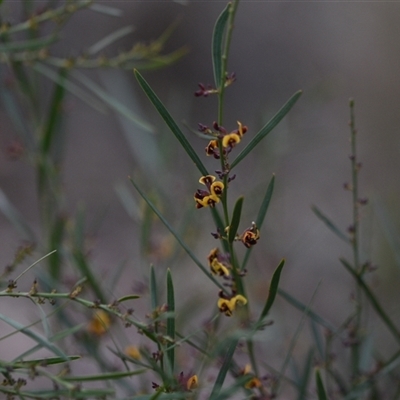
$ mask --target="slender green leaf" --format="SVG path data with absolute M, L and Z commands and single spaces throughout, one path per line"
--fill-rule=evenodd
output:
M 93 55 L 97 53 L 121 38 L 127 35 L 132 32 L 134 30 L 133 26 L 129 25 L 121 28 L 104 37 L 100 40 L 91 46 L 90 47 L 87 52 L 89 55 Z
M 273 174 L 271 179 L 269 183 L 265 194 L 263 200 L 259 209 L 256 221 L 256 225 L 260 230 L 262 226 L 272 197 L 274 186 L 275 179 L 275 175 Z M 241 270 L 245 269 L 246 266 L 253 248 L 254 247 L 251 247 L 246 250 L 245 256 L 242 263 Z
M 231 5 L 229 2 L 226 7 L 222 12 L 218 18 L 215 25 L 212 40 L 212 58 L 214 74 L 214 79 L 217 90 L 221 86 L 222 72 L 222 57 L 224 42 L 225 31 L 229 16 L 229 12 Z
M 272 278 L 269 290 L 268 298 L 259 318 L 259 323 L 263 321 L 263 320 L 267 315 L 271 308 L 275 300 L 278 289 L 280 277 L 283 267 L 285 263 L 285 259 L 282 259 L 275 271 Z
M 39 50 L 42 48 L 47 47 L 59 39 L 57 35 L 50 35 L 43 38 L 33 39 L 25 41 L 19 42 L 12 42 L 0 44 L 0 53 L 6 53 L 26 51 L 34 51 Z
M 315 320 L 311 318 L 310 320 L 311 332 L 314 340 L 313 340 L 321 358 L 321 359 L 325 359 L 325 346 L 324 344 L 325 340 L 322 336 L 319 326 L 316 324 Z
M 219 394 L 227 374 L 231 366 L 232 361 L 234 353 L 238 343 L 239 337 L 232 339 L 228 342 L 222 365 L 218 374 L 217 378 L 215 382 L 210 396 L 210 400 L 215 400 L 219 398 Z
M 36 145 L 34 136 L 31 132 L 26 119 L 22 116 L 24 115 L 21 109 L 21 105 L 16 99 L 16 93 L 8 87 L 5 83 L 5 69 L 0 69 L 0 99 L 1 99 L 5 109 L 12 122 L 16 132 L 21 137 L 24 144 L 29 151 L 33 151 L 35 149 Z
M 314 354 L 313 349 L 310 349 L 307 355 L 306 361 L 302 371 L 303 373 L 298 383 L 298 394 L 297 398 L 298 400 L 302 400 L 307 398 L 307 393 L 310 377 L 314 362 Z
M 60 357 L 67 361 L 68 357 L 64 352 L 52 343 L 46 338 L 39 334 L 27 328 L 23 325 L 16 321 L 0 313 L 0 319 L 11 326 L 30 338 L 59 357 Z
M 151 309 L 154 310 L 157 308 L 158 304 L 158 296 L 157 283 L 155 274 L 155 270 L 153 265 L 151 265 L 150 270 L 150 289 L 151 305 Z
M 67 218 L 63 215 L 57 215 L 54 222 L 52 223 L 49 240 L 49 245 L 48 245 L 50 249 L 55 249 L 55 252 L 50 256 L 48 261 L 50 277 L 55 282 L 59 282 L 60 277 L 62 272 L 62 263 L 64 258 L 63 253 L 63 241 L 65 236 L 66 228 L 68 222 Z
M 279 373 L 279 379 L 275 389 L 277 392 L 282 380 L 282 377 L 284 377 L 287 366 L 292 358 L 292 355 L 301 331 L 307 318 L 317 291 L 319 284 L 318 284 L 312 295 L 309 303 L 306 307 L 301 318 L 299 323 L 294 333 L 286 352 L 285 358 Z
M 230 226 L 229 229 L 228 239 L 231 244 L 235 239 L 240 222 L 241 214 L 244 198 L 245 197 L 241 196 L 237 200 L 234 208 Z
M 139 84 L 151 102 L 165 122 L 182 146 L 188 155 L 192 160 L 202 174 L 203 176 L 208 174 L 207 170 L 191 145 L 165 107 L 157 96 L 139 72 L 136 70 L 134 70 L 135 76 Z
M 80 324 L 78 325 L 67 329 L 57 333 L 53 336 L 47 339 L 51 342 L 57 342 L 57 341 L 62 339 L 79 331 L 84 325 L 85 324 Z M 13 363 L 17 362 L 18 360 L 22 360 L 27 358 L 30 355 L 40 350 L 42 347 L 41 345 L 37 345 L 24 352 L 14 359 L 12 362 Z M 69 358 L 73 357 L 73 360 L 75 360 L 74 356 L 69 356 Z
M 258 144 L 268 133 L 272 131 L 291 109 L 297 101 L 303 92 L 300 90 L 293 95 L 287 102 L 277 113 L 253 138 L 248 144 L 235 159 L 231 164 L 231 169 L 238 165 Z
M 112 109 L 130 120 L 141 129 L 149 133 L 153 133 L 154 129 L 150 124 L 145 121 L 139 116 L 132 112 L 132 110 L 126 106 L 110 95 L 98 85 L 94 81 L 90 80 L 87 76 L 81 73 L 76 70 L 71 72 L 71 76 L 72 76 L 95 94 L 105 103 Z
M 321 400 L 328 400 L 328 399 L 320 373 L 320 370 L 317 368 L 315 372 L 315 374 L 317 389 L 318 399 Z
M 121 372 L 116 372 L 104 373 L 92 375 L 67 376 L 66 376 L 62 378 L 66 381 L 103 381 L 110 380 L 119 379 L 140 374 L 141 374 L 147 371 L 144 369 L 140 369 L 140 370 Z
M 39 390 L 32 390 L 28 391 L 20 390 L 8 390 L 8 394 L 9 393 L 20 396 L 20 399 L 28 398 L 33 399 L 40 399 L 42 400 L 47 399 L 52 400 L 56 398 L 61 399 L 86 399 L 103 398 L 106 396 L 111 396 L 115 395 L 115 389 L 110 388 L 98 389 L 92 389 L 80 388 L 79 391 L 75 390 L 65 389 Z
M 8 199 L 4 192 L 0 188 L 0 210 L 5 216 L 12 224 L 17 230 L 20 235 L 26 240 L 34 244 L 36 241 L 34 232 L 32 231 L 27 223 L 19 212 L 11 203 Z
M 30 368 L 39 365 L 46 365 L 46 366 L 58 364 L 76 360 L 81 359 L 81 356 L 77 355 L 73 356 L 68 356 L 67 359 L 60 357 L 49 357 L 37 359 L 22 361 L 9 363 L 9 364 L 13 369 L 26 368 Z
M 40 73 L 45 77 L 53 81 L 64 85 L 65 89 L 92 107 L 96 110 L 105 114 L 107 111 L 107 107 L 99 101 L 93 96 L 92 96 L 83 90 L 76 84 L 69 79 L 61 80 L 58 74 L 54 70 L 39 62 L 37 62 L 31 67 L 36 71 Z
M 61 108 L 65 93 L 65 88 L 64 84 L 67 73 L 67 69 L 61 68 L 58 74 L 58 81 L 55 86 L 52 100 L 50 104 L 50 110 L 47 121 L 43 132 L 43 136 L 41 142 L 41 146 L 43 154 L 48 154 L 52 144 L 54 136 L 56 135 L 58 131 L 57 126 L 60 120 L 62 113 Z
M 142 296 L 136 295 L 127 295 L 125 296 L 124 296 L 118 299 L 117 302 L 120 303 L 130 300 L 138 299 Z
M 314 213 L 319 219 L 323 221 L 328 228 L 341 239 L 347 243 L 349 244 L 350 242 L 349 237 L 337 228 L 335 224 L 326 216 L 315 206 L 310 207 Z
M 173 341 L 175 338 L 175 307 L 174 288 L 170 269 L 167 270 L 167 302 L 168 312 L 173 313 L 167 320 L 167 334 Z M 167 356 L 171 370 L 172 374 L 174 371 L 175 351 L 175 347 L 167 349 Z
M 310 317 L 319 324 L 330 330 L 332 332 L 336 332 L 337 328 L 332 324 L 310 309 L 308 309 L 306 305 L 305 305 L 301 302 L 293 297 L 288 293 L 282 289 L 278 287 L 278 294 L 282 297 L 289 303 L 299 310 L 304 313 L 307 309 L 308 315 Z
M 345 259 L 341 258 L 340 261 L 344 266 L 350 273 L 364 292 L 367 298 L 368 299 L 378 315 L 382 320 L 399 344 L 400 342 L 400 333 L 397 327 L 386 313 L 372 292 L 366 284 L 363 279 Z
M 90 2 L 92 3 L 88 8 L 93 11 L 104 14 L 109 16 L 118 17 L 122 17 L 123 15 L 123 10 L 113 7 L 98 3 L 94 3 Z
M 77 267 L 83 276 L 87 277 L 87 281 L 97 297 L 101 302 L 101 303 L 106 304 L 107 302 L 104 292 L 100 285 L 96 276 L 93 272 L 91 268 L 86 259 L 86 257 L 82 251 L 78 249 L 73 251 L 73 256 Z
M 275 178 L 275 174 L 273 174 L 271 179 L 269 183 L 264 197 L 259 210 L 256 221 L 256 225 L 260 230 L 262 226 L 272 197 L 274 186 Z
M 225 292 L 226 292 L 226 288 L 219 283 L 212 275 L 202 264 L 197 258 L 187 245 L 186 245 L 182 239 L 171 226 L 168 222 L 163 216 L 160 212 L 139 187 L 130 177 L 130 180 L 133 185 L 140 195 L 146 202 L 161 221 L 175 238 L 181 246 L 193 261 L 212 282 Z

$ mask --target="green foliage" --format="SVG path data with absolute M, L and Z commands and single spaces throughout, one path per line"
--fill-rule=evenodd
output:
M 397 349 L 388 357 L 382 355 L 365 321 L 371 309 L 400 345 L 400 332 L 396 321 L 375 294 L 367 275 L 373 268 L 360 251 L 361 208 L 366 203 L 358 198 L 358 177 L 360 166 L 357 156 L 354 100 L 350 101 L 351 170 L 352 224 L 346 233 L 314 205 L 312 211 L 332 232 L 347 244 L 352 254 L 352 261 L 340 257 L 340 262 L 354 279 L 354 309 L 346 310 L 345 320 L 333 323 L 321 312 L 314 309 L 316 290 L 305 304 L 281 288 L 285 258 L 281 260 L 273 273 L 268 272 L 269 261 L 250 256 L 268 241 L 263 230 L 275 186 L 275 175 L 265 174 L 261 200 L 246 194 L 233 198 L 232 186 L 240 187 L 239 165 L 286 116 L 300 98 L 302 91 L 297 91 L 266 124 L 253 133 L 240 121 L 234 130 L 226 130 L 223 112 L 225 100 L 235 81 L 235 74 L 228 70 L 229 51 L 239 0 L 228 2 L 214 25 L 211 48 L 215 87 L 200 84 L 197 96 L 215 96 L 218 102 L 211 127 L 200 123 L 200 137 L 208 139 L 205 155 L 187 136 L 143 75 L 142 71 L 168 66 L 187 53 L 186 47 L 164 54 L 163 49 L 176 26 L 172 23 L 158 39 L 106 57 L 102 52 L 133 31 L 132 26 L 124 26 L 108 34 L 74 57 L 51 55 L 50 47 L 62 40 L 64 25 L 82 10 L 102 13 L 109 17 L 120 17 L 121 10 L 88 0 L 48 1 L 46 9 L 33 13 L 39 1 L 21 1 L 24 20 L 10 25 L 3 14 L 0 19 L 0 67 L 16 81 L 14 89 L 1 82 L 0 97 L 26 152 L 26 159 L 35 175 L 39 208 L 40 234 L 31 226 L 0 189 L 0 210 L 29 244 L 24 243 L 0 278 L 0 298 L 16 305 L 0 313 L 0 320 L 9 332 L 0 338 L 2 345 L 21 337 L 29 343 L 13 359 L 5 360 L 0 355 L 0 372 L 3 377 L 0 393 L 8 399 L 188 399 L 205 398 L 220 400 L 233 398 L 266 399 L 285 397 L 289 386 L 297 399 L 361 399 L 398 398 L 400 387 L 397 382 L 400 354 Z M 126 189 L 123 194 L 133 220 L 141 227 L 141 260 L 129 274 L 146 280 L 126 294 L 114 293 L 124 269 L 124 263 L 114 266 L 111 279 L 100 276 L 88 253 L 84 208 L 71 217 L 65 214 L 66 195 L 63 180 L 66 128 L 63 107 L 69 96 L 74 95 L 100 112 L 110 109 L 127 119 L 146 135 L 155 133 L 155 127 L 133 111 L 131 106 L 116 99 L 84 71 L 98 70 L 106 67 L 132 70 L 139 86 L 177 142 L 193 163 L 194 174 L 201 173 L 198 185 L 204 185 L 193 194 L 182 184 L 179 195 L 191 199 L 191 212 L 166 213 L 171 204 L 180 208 L 175 195 L 155 184 L 150 193 L 144 170 L 136 171 L 129 179 L 135 190 Z M 269 337 L 278 295 L 302 315 L 286 345 L 280 369 L 268 364 L 265 348 L 277 346 Z M 307 321 L 311 322 L 311 344 L 305 356 L 297 357 L 295 350 Z M 22 303 L 33 307 L 40 317 L 20 323 Z M 209 230 L 217 243 L 206 253 L 203 225 L 212 220 Z M 152 243 L 158 234 L 167 240 L 166 250 L 154 257 Z M 183 301 L 181 297 L 188 281 L 196 281 L 196 289 Z M 268 274 L 269 287 L 253 287 L 263 274 Z M 45 101 L 39 88 L 44 82 L 51 87 L 49 98 Z M 18 276 L 15 271 L 27 260 L 33 261 Z M 206 155 L 211 156 L 210 168 L 202 161 Z M 290 274 L 290 257 L 285 268 L 285 274 Z M 27 281 L 33 270 L 38 279 Z M 1 11 L 7 2 L 0 1 Z M 203 217 L 209 210 L 212 218 Z

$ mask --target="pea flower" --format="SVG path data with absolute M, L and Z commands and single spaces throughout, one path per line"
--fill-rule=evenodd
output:
M 249 248 L 257 243 L 257 242 L 260 237 L 260 233 L 255 223 L 256 222 L 252 222 L 252 226 L 251 227 L 246 229 L 239 238 L 246 247 Z
M 219 299 L 217 304 L 220 311 L 221 312 L 222 312 L 227 316 L 232 316 L 233 312 L 236 308 L 237 304 L 241 306 L 247 304 L 247 299 L 243 296 L 239 294 L 229 299 L 225 298 L 221 298 Z
M 207 126 L 201 125 L 200 130 L 204 133 L 211 135 L 217 138 L 217 139 L 212 139 L 208 144 L 205 149 L 207 156 L 214 156 L 214 158 L 219 159 L 221 155 L 220 154 L 218 139 L 222 141 L 222 148 L 225 155 L 231 151 L 241 140 L 243 136 L 247 131 L 247 127 L 242 124 L 241 122 L 237 121 L 238 129 L 228 133 L 225 128 L 224 128 L 216 123 L 215 122 L 213 127 L 216 131 L 213 131 L 209 128 Z
M 207 176 L 202 176 L 199 180 L 200 183 L 206 186 L 208 190 L 198 189 L 194 195 L 194 199 L 196 203 L 196 207 L 199 208 L 210 206 L 211 207 L 215 207 L 215 204 L 219 202 L 224 189 L 224 184 L 221 182 L 216 180 L 215 176 L 209 175 L 205 175 Z
M 208 256 L 208 261 L 212 274 L 222 276 L 229 276 L 230 274 L 228 267 L 224 265 L 224 261 L 226 264 L 226 256 L 225 256 L 220 253 L 218 248 L 213 248 Z

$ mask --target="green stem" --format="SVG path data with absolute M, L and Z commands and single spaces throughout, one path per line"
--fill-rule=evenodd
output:
M 226 36 L 224 50 L 222 57 L 221 80 L 221 85 L 218 89 L 218 124 L 222 126 L 223 114 L 223 109 L 225 88 L 225 84 L 226 80 L 228 59 L 229 55 L 230 47 L 234 25 L 234 20 L 237 9 L 240 0 L 234 0 L 230 7 L 229 12 L 229 19 Z

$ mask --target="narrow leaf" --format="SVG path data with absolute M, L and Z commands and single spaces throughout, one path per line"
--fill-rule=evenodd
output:
M 0 188 L 0 210 L 5 216 L 13 225 L 17 230 L 20 235 L 26 240 L 30 242 L 35 243 L 36 241 L 34 232 L 31 229 L 17 209 L 11 204 L 4 192 Z
M 325 359 L 325 355 L 324 338 L 323 338 L 319 327 L 314 320 L 315 319 L 311 319 L 310 322 L 311 327 L 311 331 L 314 341 L 316 347 L 318 351 L 321 358 L 321 359 Z
M 158 304 L 158 297 L 157 284 L 155 274 L 154 266 L 152 265 L 151 264 L 150 271 L 150 289 L 151 305 L 151 309 L 154 310 L 157 308 Z
M 288 293 L 282 289 L 278 288 L 278 294 L 282 297 L 289 303 L 303 313 L 307 311 L 307 315 L 313 319 L 314 321 L 328 329 L 332 332 L 336 332 L 337 328 L 332 324 L 310 309 L 305 305 L 301 302 L 293 297 Z
M 13 369 L 22 368 L 29 368 L 33 367 L 37 365 L 46 365 L 46 366 L 58 364 L 77 360 L 81 358 L 81 356 L 77 355 L 74 356 L 69 356 L 68 355 L 67 360 L 63 358 L 59 357 L 49 357 L 37 359 L 23 361 L 17 362 L 13 362 L 9 364 Z
M 246 147 L 242 151 L 231 164 L 231 169 L 238 165 L 258 144 L 268 133 L 272 131 L 291 109 L 297 101 L 303 92 L 300 90 L 293 95 L 287 102 L 263 128 L 257 133 Z
M 121 303 L 125 301 L 137 299 L 141 298 L 140 297 L 139 295 L 127 295 L 122 297 L 117 300 L 117 303 Z
M 221 86 L 222 72 L 222 56 L 224 41 L 225 32 L 226 26 L 229 16 L 229 12 L 231 5 L 229 2 L 226 7 L 222 12 L 218 18 L 215 25 L 213 33 L 212 42 L 212 58 L 214 74 L 214 79 L 217 90 Z
M 328 228 L 341 239 L 345 241 L 345 242 L 349 244 L 351 242 L 350 241 L 347 235 L 346 235 L 341 231 L 336 226 L 332 221 L 319 210 L 316 206 L 312 206 L 311 208 L 314 213 L 319 219 L 323 221 Z
M 104 14 L 109 16 L 118 17 L 122 17 L 123 15 L 123 10 L 105 5 L 97 3 L 92 3 L 88 8 L 93 11 Z
M 219 397 L 219 393 L 221 389 L 227 374 L 230 368 L 234 353 L 238 344 L 239 338 L 233 338 L 228 345 L 224 357 L 222 366 L 221 367 L 216 380 L 210 396 L 210 400 L 215 400 Z
M 52 343 L 47 339 L 39 334 L 27 328 L 23 325 L 16 321 L 0 313 L 0 319 L 25 335 L 29 337 L 43 347 L 47 349 L 53 353 L 57 356 L 62 358 L 67 361 L 68 357 L 64 352 Z
M 275 179 L 275 175 L 273 174 L 271 179 L 269 183 L 258 213 L 256 221 L 256 225 L 260 230 L 262 226 L 272 197 L 274 186 Z M 244 270 L 246 266 L 250 256 L 253 247 L 251 247 L 246 250 L 245 256 L 242 263 L 241 269 Z
M 48 79 L 52 80 L 54 82 L 61 84 L 71 93 L 92 107 L 96 110 L 105 114 L 107 110 L 104 104 L 103 104 L 94 97 L 87 93 L 83 90 L 77 85 L 69 79 L 61 80 L 58 74 L 52 69 L 43 64 L 37 62 L 31 67 L 36 71 L 40 73 Z
M 167 320 L 167 334 L 173 341 L 175 338 L 175 306 L 174 289 L 171 272 L 168 268 L 167 273 L 167 300 L 168 312 L 173 313 Z M 167 350 L 167 356 L 172 374 L 174 371 L 175 349 L 176 347 L 172 347 Z
M 93 375 L 66 376 L 62 378 L 64 379 L 62 380 L 69 381 L 103 381 L 123 378 L 136 375 L 141 374 L 147 371 L 148 370 L 142 369 L 139 370 L 122 372 L 116 372 L 104 373 Z
M 135 76 L 138 82 L 149 99 L 171 131 L 175 136 L 178 140 L 183 148 L 202 174 L 203 175 L 208 175 L 207 169 L 205 167 L 195 151 L 176 123 L 160 100 L 142 76 L 137 70 L 134 70 Z
M 180 236 L 176 232 L 155 206 L 148 198 L 135 182 L 130 178 L 133 185 L 140 195 L 146 202 L 161 221 L 175 238 L 181 246 L 186 252 L 192 260 L 202 271 L 211 281 L 226 293 L 226 288 L 220 284 L 202 264 L 190 249 L 184 242 Z
M 117 30 L 106 36 L 94 44 L 89 48 L 87 52 L 89 55 L 93 55 L 104 49 L 106 47 L 110 45 L 119 39 L 127 35 L 132 32 L 133 32 L 134 28 L 131 26 L 126 26 Z
M 231 244 L 234 240 L 236 236 L 240 221 L 242 208 L 244 199 L 243 195 L 242 197 L 241 195 L 236 202 L 233 212 L 231 223 L 229 229 L 228 239 Z
M 297 399 L 302 400 L 307 398 L 307 391 L 309 383 L 309 380 L 313 366 L 314 362 L 315 362 L 313 349 L 310 349 L 307 356 L 305 364 L 303 368 L 303 373 L 298 383 L 299 387 L 298 391 L 299 391 Z
M 269 183 L 264 197 L 257 216 L 256 223 L 257 227 L 260 229 L 262 226 L 272 197 L 274 186 L 275 179 L 275 175 L 273 174 L 271 179 Z
M 321 400 L 328 400 L 328 398 L 322 381 L 319 369 L 317 367 L 315 374 L 317 389 L 318 399 Z
M 39 50 L 44 47 L 47 47 L 59 39 L 57 35 L 51 35 L 46 37 L 19 42 L 11 42 L 0 45 L 0 53 L 20 52 L 25 51 L 32 51 Z
M 366 284 L 363 279 L 346 260 L 341 258 L 340 261 L 344 266 L 350 273 L 364 292 L 366 296 L 375 310 L 378 315 L 382 320 L 398 342 L 400 343 L 400 333 L 398 329 L 390 318 L 386 313 L 374 295 Z
M 140 128 L 147 132 L 152 133 L 154 129 L 152 126 L 145 121 L 139 116 L 132 112 L 133 111 L 124 104 L 120 102 L 115 98 L 110 95 L 103 89 L 93 81 L 89 80 L 87 76 L 74 70 L 71 75 L 95 94 L 112 109 L 127 118 Z
M 43 154 L 48 154 L 52 144 L 54 138 L 57 133 L 57 127 L 62 112 L 61 108 L 65 93 L 65 88 L 64 84 L 67 73 L 66 69 L 63 68 L 59 70 L 59 82 L 55 86 L 54 91 L 47 122 L 45 126 L 41 142 L 41 146 Z
M 267 297 L 266 303 L 262 311 L 258 321 L 259 323 L 263 321 L 263 320 L 267 315 L 271 308 L 275 300 L 278 289 L 280 277 L 283 267 L 285 263 L 285 259 L 282 259 L 275 271 L 272 278 L 269 290 L 268 299 Z

